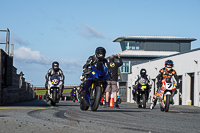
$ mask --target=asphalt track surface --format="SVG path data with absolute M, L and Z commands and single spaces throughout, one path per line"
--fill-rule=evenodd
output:
M 154 110 L 138 108 L 136 104 L 130 103 L 124 103 L 120 104 L 120 109 L 110 108 L 103 108 L 103 106 L 100 106 L 97 111 L 94 112 L 89 109 L 88 111 L 81 111 L 78 102 L 73 103 L 72 101 L 60 101 L 60 103 L 55 106 L 51 106 L 44 101 L 40 100 L 35 100 L 31 101 L 25 102 L 4 106 L 0 106 L 0 132 L 3 133 L 44 133 L 42 132 L 49 133 L 108 133 L 157 133 L 170 132 L 191 133 L 195 133 L 200 132 L 200 108 L 191 106 L 170 106 L 169 112 L 161 112 L 158 104 Z

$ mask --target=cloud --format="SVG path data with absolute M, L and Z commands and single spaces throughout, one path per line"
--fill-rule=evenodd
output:
M 79 34 L 84 37 L 87 38 L 99 38 L 104 39 L 105 38 L 103 34 L 95 29 L 86 24 L 82 24 L 82 25 L 84 28 Z
M 60 65 L 61 67 L 62 65 L 62 70 L 68 73 L 74 73 L 78 71 L 82 70 L 82 66 L 78 61 L 78 60 L 73 59 L 75 60 L 58 59 L 56 60 L 52 58 L 46 56 L 40 53 L 40 51 L 34 51 L 27 47 L 21 46 L 23 47 L 20 47 L 16 50 L 14 50 L 14 58 L 16 62 L 16 63 L 20 63 L 20 65 L 27 64 L 25 65 L 33 64 L 37 64 L 42 65 L 46 67 L 51 67 L 52 62 L 54 61 L 58 61 Z
M 30 48 L 22 46 L 23 47 L 20 47 L 16 50 L 14 50 L 14 57 L 16 60 L 16 61 L 24 63 L 36 63 L 45 65 L 50 63 L 50 58 L 46 57 L 39 52 L 41 51 L 32 51 Z
M 26 46 L 30 44 L 29 43 L 28 41 L 23 41 L 21 38 L 14 34 L 12 34 L 11 38 L 13 43 L 15 44 L 16 43 L 20 45 Z
M 62 67 L 63 71 L 67 72 L 68 73 L 75 73 L 80 71 L 81 70 L 82 72 L 82 64 L 79 63 L 78 60 L 71 60 L 61 59 L 57 61 L 61 62 L 60 63 Z

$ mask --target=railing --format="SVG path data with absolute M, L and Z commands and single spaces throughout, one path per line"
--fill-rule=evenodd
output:
M 6 42 L 0 42 L 0 44 L 5 44 L 6 46 L 5 47 L 5 51 L 9 56 L 9 52 L 10 40 L 10 31 L 7 27 L 7 30 L 0 30 L 0 32 L 6 32 Z

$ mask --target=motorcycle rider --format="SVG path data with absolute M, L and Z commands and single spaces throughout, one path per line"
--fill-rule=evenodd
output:
M 46 81 L 45 84 L 45 88 L 48 90 L 48 85 L 49 77 L 55 74 L 58 74 L 56 75 L 61 76 L 62 85 L 61 94 L 62 97 L 62 94 L 64 86 L 64 78 L 65 78 L 62 71 L 59 67 L 59 63 L 56 61 L 55 60 L 52 64 L 52 68 L 49 69 L 45 77 Z M 49 100 L 48 91 L 47 92 L 46 91 L 47 102 Z
M 97 47 L 95 51 L 95 55 L 91 56 L 87 59 L 86 63 L 83 67 L 83 73 L 81 77 L 81 88 L 84 88 L 80 90 L 83 92 L 84 91 L 88 91 L 88 87 L 91 86 L 92 83 L 91 80 L 89 80 L 87 79 L 88 75 L 86 74 L 92 70 L 92 65 L 96 64 L 97 63 L 102 62 L 107 68 L 107 59 L 105 59 L 105 56 L 106 52 L 105 48 L 101 47 Z M 105 82 L 103 87 L 105 91 L 105 87 L 107 86 L 107 82 L 106 84 Z
M 166 77 L 171 77 L 173 76 L 175 80 L 177 86 L 175 87 L 178 88 L 179 88 L 179 79 L 176 72 L 173 68 L 174 65 L 172 60 L 166 60 L 165 63 L 165 67 L 161 69 L 160 69 L 159 73 L 156 78 L 157 82 L 157 90 L 153 97 L 153 102 L 150 107 L 150 109 L 152 109 L 156 106 L 157 98 L 158 95 L 161 87 L 162 87 L 162 80 Z
M 73 100 L 73 98 L 72 94 L 75 93 L 76 94 L 75 97 L 76 100 L 77 91 L 77 88 L 78 87 L 74 86 L 70 93 L 70 94 L 72 98 Z
M 74 87 L 73 88 L 70 93 L 72 96 L 73 91 L 75 94 L 77 90 L 76 86 Z
M 140 79 L 144 79 L 148 81 L 148 87 L 147 88 L 149 92 L 151 88 L 151 83 L 150 76 L 146 75 L 147 72 L 146 69 L 142 68 L 140 71 L 140 77 L 138 74 L 137 77 L 134 79 L 136 79 L 134 83 L 133 84 L 133 91 L 132 92 L 133 96 L 133 100 L 137 101 L 136 100 L 136 91 L 138 90 L 138 86 L 139 84 L 138 83 Z

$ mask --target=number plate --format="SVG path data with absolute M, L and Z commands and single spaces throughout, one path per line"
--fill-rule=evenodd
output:
M 142 86 L 141 89 L 146 89 L 146 86 Z

